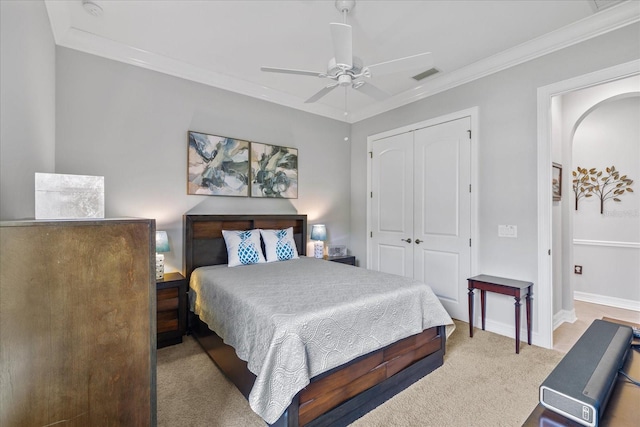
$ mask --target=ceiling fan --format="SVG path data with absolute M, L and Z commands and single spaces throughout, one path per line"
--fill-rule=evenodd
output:
M 268 67 L 262 66 L 261 71 L 268 72 L 303 75 L 329 79 L 334 80 L 304 102 L 312 103 L 317 101 L 339 86 L 347 88 L 348 86 L 377 100 L 384 100 L 391 95 L 361 78 L 369 79 L 376 76 L 393 73 L 405 70 L 420 68 L 429 69 L 433 67 L 433 62 L 430 51 L 411 56 L 365 66 L 360 58 L 353 56 L 352 47 L 352 27 L 346 23 L 347 14 L 355 7 L 355 0 L 335 0 L 335 6 L 343 16 L 344 23 L 330 23 L 330 27 L 334 53 L 334 57 L 330 59 L 326 72 L 321 72 L 282 68 Z

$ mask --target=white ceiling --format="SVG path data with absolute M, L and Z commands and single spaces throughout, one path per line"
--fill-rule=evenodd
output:
M 345 116 L 345 91 L 340 87 L 314 104 L 304 104 L 305 100 L 329 82 L 315 77 L 260 72 L 260 65 L 324 72 L 333 53 L 328 23 L 344 21 L 331 0 L 194 1 L 184 0 L 91 0 L 103 9 L 102 16 L 92 16 L 85 11 L 80 0 L 45 0 L 56 44 L 170 74 L 344 121 L 354 122 L 397 107 L 583 40 L 640 20 L 640 1 L 633 0 L 598 11 L 597 3 L 608 3 L 604 0 L 453 0 L 440 1 L 359 0 L 346 21 L 353 26 L 353 50 L 367 65 L 431 51 L 438 74 L 418 82 L 410 78 L 424 69 L 373 78 L 372 83 L 393 95 L 389 100 L 377 101 L 348 88 Z

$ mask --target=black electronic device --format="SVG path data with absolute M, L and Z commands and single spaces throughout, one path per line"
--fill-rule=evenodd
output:
M 605 408 L 617 377 L 619 369 L 624 365 L 633 336 L 631 327 L 596 319 L 540 386 L 540 403 L 547 408 L 585 426 L 596 427 Z

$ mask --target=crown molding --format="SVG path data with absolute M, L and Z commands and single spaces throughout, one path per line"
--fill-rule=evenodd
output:
M 386 100 L 352 112 L 345 116 L 344 111 L 322 104 L 305 104 L 302 98 L 230 76 L 218 73 L 161 55 L 139 49 L 70 27 L 69 2 L 45 0 L 53 34 L 57 45 L 185 79 L 340 121 L 352 124 L 453 88 L 592 38 L 640 21 L 640 4 L 635 1 L 629 1 L 610 8 L 557 30 L 457 70 L 433 78 L 424 84 L 394 96 Z
M 305 99 L 270 88 L 209 70 L 178 60 L 134 47 L 70 27 L 68 3 L 54 0 L 45 0 L 46 6 L 55 40 L 57 45 L 166 74 L 281 105 L 344 122 L 347 122 L 344 111 L 322 104 L 304 104 Z
M 383 101 L 357 111 L 350 114 L 351 124 L 428 97 L 501 71 L 548 54 L 640 21 L 640 4 L 636 1 L 630 1 L 610 8 L 569 25 L 479 61 L 457 70 L 435 77 L 428 82 Z
M 304 104 L 304 99 L 270 88 L 212 71 L 161 55 L 133 47 L 69 27 L 59 45 L 65 47 L 92 54 L 136 66 L 159 72 L 225 90 L 319 115 L 337 120 L 344 121 L 344 112 L 322 104 Z

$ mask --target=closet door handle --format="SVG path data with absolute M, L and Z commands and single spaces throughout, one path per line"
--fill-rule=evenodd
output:
M 416 244 L 419 244 L 423 242 L 423 240 L 417 239 L 415 241 Z
M 410 238 L 406 238 L 408 239 L 402 239 L 400 240 L 404 241 L 408 243 L 411 243 L 412 241 L 412 239 Z

